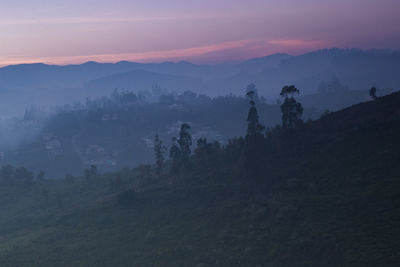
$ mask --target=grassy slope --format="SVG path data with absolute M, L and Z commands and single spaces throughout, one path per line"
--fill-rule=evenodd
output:
M 304 131 L 310 141 L 306 144 L 310 148 L 298 157 L 294 156 L 285 162 L 277 160 L 266 175 L 266 179 L 273 177 L 282 182 L 273 190 L 256 190 L 252 185 L 239 180 L 217 182 L 213 184 L 201 182 L 200 177 L 192 177 L 191 182 L 166 184 L 162 181 L 149 186 L 139 187 L 135 204 L 129 208 L 118 205 L 116 198 L 118 191 L 111 186 L 110 182 L 116 175 L 104 175 L 92 186 L 79 179 L 73 183 L 59 182 L 48 182 L 33 189 L 11 194 L 3 189 L 0 200 L 0 266 L 249 266 L 395 266 L 400 259 L 400 168 L 398 163 L 400 147 L 400 94 L 394 94 L 372 102 L 364 103 L 329 115 L 321 120 L 308 124 Z M 138 177 L 136 172 L 119 173 L 125 182 L 121 188 L 132 187 Z M 216 173 L 210 173 L 210 178 L 219 179 Z

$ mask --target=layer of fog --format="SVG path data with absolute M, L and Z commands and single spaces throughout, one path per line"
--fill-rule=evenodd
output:
M 56 66 L 41 64 L 30 64 L 11 66 L 0 68 L 0 118 L 12 117 L 16 115 L 21 116 L 26 108 L 35 105 L 44 108 L 51 108 L 80 101 L 84 101 L 86 97 L 95 97 L 109 94 L 116 88 L 137 92 L 140 91 L 145 94 L 155 88 L 168 92 L 182 92 L 188 90 L 213 96 L 232 94 L 242 95 L 244 89 L 251 82 L 256 83 L 260 94 L 272 103 L 278 98 L 280 89 L 287 84 L 295 84 L 304 95 L 317 93 L 321 83 L 336 79 L 351 90 L 367 90 L 372 86 L 389 89 L 394 89 L 400 82 L 400 53 L 388 51 L 370 51 L 333 49 L 318 51 L 299 56 L 292 56 L 285 54 L 278 54 L 250 60 L 236 64 L 197 65 L 186 62 L 150 64 L 144 64 L 128 62 L 110 63 L 100 63 L 90 62 L 79 65 Z

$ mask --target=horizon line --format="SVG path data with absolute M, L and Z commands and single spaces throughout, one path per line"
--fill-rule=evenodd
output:
M 72 56 L 52 57 L 46 58 L 52 60 L 35 60 L 35 59 L 24 61 L 8 64 L 0 64 L 0 68 L 13 67 L 11 66 L 33 65 L 38 64 L 36 65 L 59 66 L 59 67 L 66 66 L 78 66 L 90 63 L 99 64 L 117 64 L 125 62 L 129 63 L 146 64 L 183 63 L 187 63 L 195 65 L 208 65 L 231 64 L 239 64 L 250 60 L 263 58 L 276 55 L 287 55 L 293 57 L 300 56 L 312 53 L 326 51 L 332 51 L 336 50 L 341 51 L 349 51 L 372 52 L 378 52 L 399 53 L 400 49 L 378 48 L 365 49 L 352 47 L 354 48 L 326 47 L 328 48 L 321 48 L 297 54 L 286 52 L 274 52 L 252 57 L 245 57 L 241 59 L 221 60 L 213 60 L 201 62 L 203 60 L 189 59 L 185 59 L 182 55 L 182 58 L 172 58 L 164 57 L 167 59 L 162 61 L 162 57 L 158 60 L 151 61 L 146 59 L 140 60 L 131 60 L 122 58 L 119 60 L 102 60 L 96 59 L 92 60 L 89 58 L 103 57 L 101 56 L 108 57 L 126 55 L 132 55 L 150 53 L 162 53 L 163 51 L 154 52 L 134 53 L 109 54 L 82 56 Z M 51 63 L 55 59 L 72 59 L 77 57 L 82 58 L 88 58 L 88 60 L 83 60 L 76 63 Z M 192 48 L 185 49 L 181 49 L 178 51 L 192 49 Z M 175 52 L 179 50 L 171 50 Z

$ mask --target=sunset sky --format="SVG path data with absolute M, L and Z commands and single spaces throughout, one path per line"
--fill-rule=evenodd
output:
M 298 54 L 322 48 L 400 49 L 400 0 L 205 0 L 148 0 L 144 1 L 132 0 L 0 0 L 0 65 L 37 62 L 56 64 L 81 63 L 86 61 L 113 62 L 124 60 L 143 62 L 154 62 L 187 60 L 193 62 L 210 63 L 240 60 L 279 52 Z

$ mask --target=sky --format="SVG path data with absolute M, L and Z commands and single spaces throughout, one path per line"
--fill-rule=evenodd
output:
M 196 63 L 211 63 L 237 61 L 278 53 L 300 54 L 323 48 L 348 48 L 400 50 L 400 0 L 207 0 L 59 0 L 0 0 L 0 65 L 40 62 L 62 65 L 67 64 L 76 64 L 88 61 L 113 62 L 124 60 L 143 62 L 154 62 L 187 60 Z

